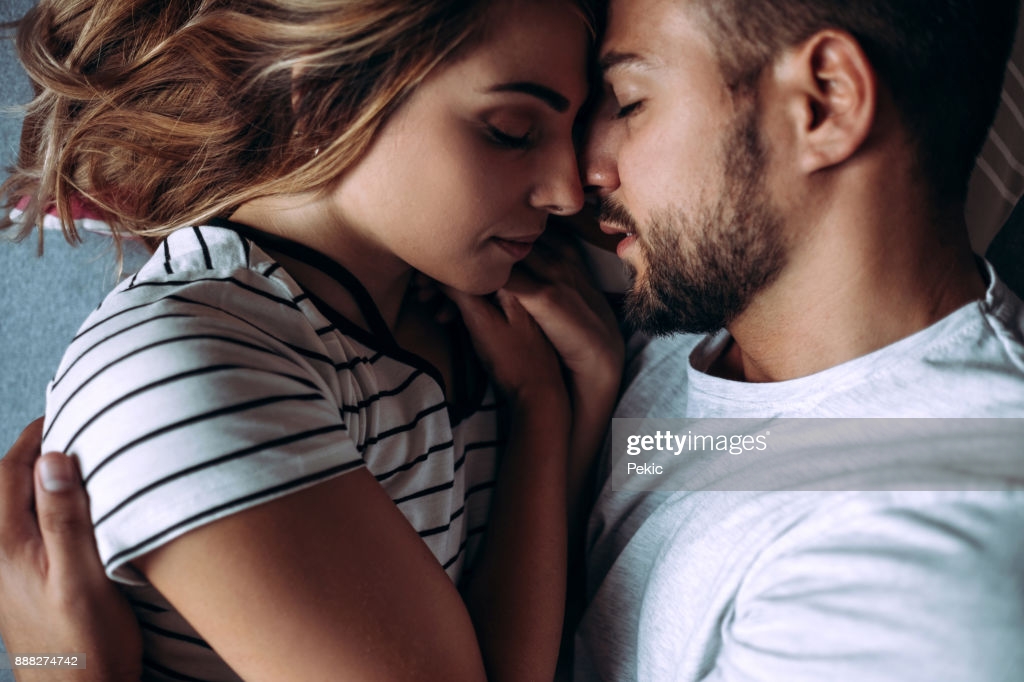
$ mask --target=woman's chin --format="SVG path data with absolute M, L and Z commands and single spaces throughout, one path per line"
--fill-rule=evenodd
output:
M 511 267 L 506 268 L 495 268 L 490 271 L 468 276 L 464 274 L 457 278 L 453 278 L 443 283 L 464 293 L 481 296 L 490 295 L 506 285 L 511 274 Z

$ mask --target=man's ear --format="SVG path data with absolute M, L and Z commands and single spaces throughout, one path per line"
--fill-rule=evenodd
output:
M 854 155 L 865 142 L 875 122 L 878 93 L 876 73 L 857 40 L 846 32 L 828 29 L 817 33 L 799 45 L 788 50 L 777 60 L 773 69 L 777 94 L 785 98 L 798 164 L 802 172 L 810 173 L 842 163 Z

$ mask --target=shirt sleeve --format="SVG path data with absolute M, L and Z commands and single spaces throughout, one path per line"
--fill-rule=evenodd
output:
M 91 502 L 91 512 L 101 558 L 110 578 L 131 584 L 145 583 L 130 561 L 199 526 L 352 470 L 363 464 L 332 391 L 333 365 L 305 317 L 286 299 L 275 301 L 223 280 L 155 293 L 140 289 L 117 292 L 88 320 L 68 350 L 48 390 L 44 448 L 77 456 Z

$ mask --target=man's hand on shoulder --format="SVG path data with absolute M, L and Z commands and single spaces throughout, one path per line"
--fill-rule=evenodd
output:
M 86 655 L 86 668 L 18 668 L 15 673 L 19 682 L 67 680 L 117 682 L 138 680 L 141 674 L 141 634 L 128 603 L 104 573 L 93 536 L 87 495 L 82 487 L 74 459 L 54 452 L 39 457 L 42 426 L 41 418 L 26 428 L 10 451 L 0 461 L 0 632 L 13 664 L 17 654 Z

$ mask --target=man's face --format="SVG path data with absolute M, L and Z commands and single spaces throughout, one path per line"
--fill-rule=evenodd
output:
M 744 311 L 755 294 L 774 279 L 784 263 L 782 220 L 773 207 L 763 179 L 768 156 L 760 135 L 757 102 L 753 94 L 734 97 L 721 77 L 710 41 L 681 0 L 612 0 L 607 36 L 601 52 L 609 99 L 595 119 L 584 157 L 587 184 L 599 192 L 602 229 L 628 234 L 619 245 L 618 254 L 635 273 L 635 282 L 627 297 L 627 312 L 635 324 L 651 333 L 714 331 L 728 324 Z

